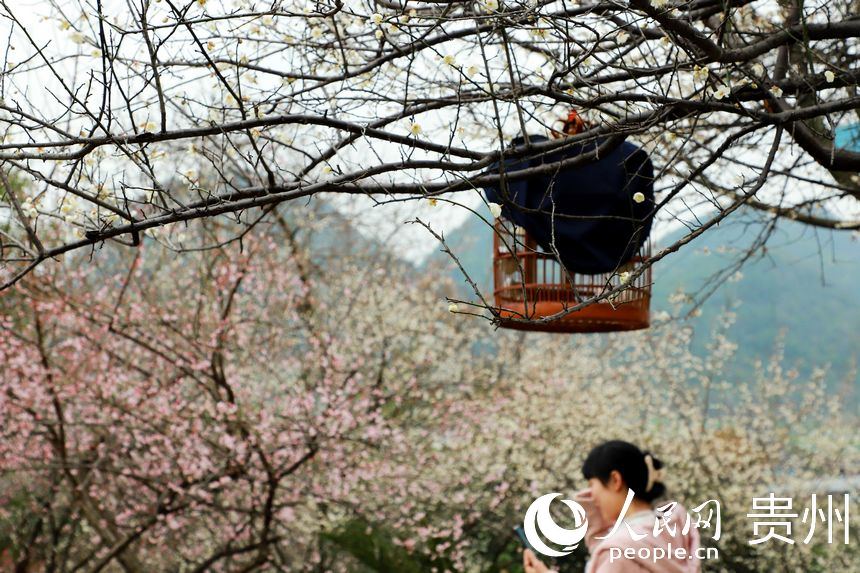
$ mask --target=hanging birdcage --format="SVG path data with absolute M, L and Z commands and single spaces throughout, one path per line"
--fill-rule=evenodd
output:
M 519 330 L 563 333 L 625 331 L 648 328 L 650 323 L 651 267 L 635 277 L 639 265 L 650 256 L 650 244 L 646 241 L 639 253 L 615 272 L 595 274 L 569 273 L 559 262 L 555 254 L 542 250 L 523 228 L 500 216 L 495 223 L 493 264 L 494 268 L 494 298 L 501 320 L 500 326 Z M 620 276 L 634 276 L 625 289 L 607 298 L 562 315 L 558 318 L 547 320 L 607 291 L 619 284 Z

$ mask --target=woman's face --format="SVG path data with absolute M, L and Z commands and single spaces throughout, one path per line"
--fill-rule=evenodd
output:
M 596 507 L 604 521 L 608 523 L 614 522 L 620 514 L 626 498 L 626 487 L 623 480 L 619 472 L 613 470 L 605 484 L 595 477 L 588 480 L 589 488 Z

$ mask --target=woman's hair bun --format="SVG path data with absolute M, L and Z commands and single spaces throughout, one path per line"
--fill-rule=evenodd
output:
M 643 456 L 651 456 L 654 468 L 658 470 L 663 468 L 664 466 L 663 462 L 652 453 L 647 450 L 643 450 Z
M 663 462 L 646 449 L 643 453 L 643 460 L 645 461 L 647 474 L 646 490 L 640 493 L 639 497 L 646 501 L 650 502 L 663 496 L 666 492 L 666 488 L 663 482 Z

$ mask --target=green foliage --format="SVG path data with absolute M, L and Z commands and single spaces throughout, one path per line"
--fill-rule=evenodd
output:
M 8 179 L 11 186 L 16 195 L 20 195 L 20 191 L 26 187 L 29 182 L 15 171 L 11 171 L 8 175 Z M 5 185 L 0 184 L 0 204 L 9 204 L 10 202 Z M 9 218 L 0 218 L 0 229 L 8 232 L 11 223 Z
M 25 491 L 19 491 L 7 496 L 0 492 L 0 496 L 7 512 L 13 518 L 0 519 L 0 554 L 8 550 L 14 559 L 23 553 L 34 548 L 29 546 L 28 541 L 33 537 L 33 533 L 40 528 L 40 518 L 33 510 L 33 503 L 29 493 Z
M 347 570 L 353 573 L 437 573 L 456 570 L 449 560 L 434 558 L 416 551 L 411 552 L 394 542 L 395 536 L 386 528 L 359 518 L 345 521 L 338 529 L 321 534 L 321 539 L 329 557 L 341 563 L 339 556 L 346 554 L 354 561 Z M 479 528 L 474 531 L 473 544 L 484 548 L 481 573 L 513 573 L 522 571 L 522 549 L 512 534 L 487 535 L 489 529 Z M 564 558 L 548 564 L 561 573 L 571 573 L 583 570 L 587 556 L 585 546 L 580 546 L 575 552 Z
M 355 573 L 428 573 L 434 570 L 441 571 L 450 570 L 451 566 L 449 562 L 416 553 L 411 553 L 405 548 L 393 542 L 394 537 L 382 527 L 359 518 L 355 518 L 345 522 L 338 529 L 321 534 L 322 539 L 333 553 L 343 553 L 352 557 L 356 564 L 348 570 Z

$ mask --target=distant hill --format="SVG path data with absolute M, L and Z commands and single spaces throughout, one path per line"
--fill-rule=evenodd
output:
M 766 253 L 752 258 L 732 280 L 724 280 L 702 306 L 700 316 L 690 319 L 697 333 L 695 350 L 703 351 L 701 343 L 716 324 L 716 318 L 727 308 L 735 308 L 737 319 L 728 334 L 739 346 L 736 363 L 737 373 L 747 372 L 754 360 L 768 360 L 780 333 L 784 329 L 785 361 L 790 365 L 801 362 L 805 371 L 812 367 L 830 365 L 829 381 L 834 385 L 848 383 L 856 388 L 858 377 L 854 366 L 860 357 L 860 242 L 849 233 L 824 231 L 787 220 L 780 220 L 768 241 Z M 679 289 L 692 294 L 698 291 L 712 274 L 729 265 L 747 248 L 766 227 L 757 214 L 736 214 L 730 222 L 710 231 L 655 265 L 653 311 L 672 311 L 669 296 Z M 445 239 L 471 276 L 489 295 L 492 291 L 491 261 L 492 231 L 477 218 L 472 218 Z M 462 276 L 451 261 L 440 253 L 432 256 L 424 265 L 444 265 L 461 284 Z M 665 237 L 660 243 L 667 246 L 683 235 L 679 232 Z
M 732 339 L 738 344 L 741 366 L 747 367 L 753 360 L 768 358 L 781 330 L 785 329 L 785 356 L 788 363 L 800 361 L 807 367 L 830 365 L 832 381 L 843 380 L 850 374 L 860 355 L 860 243 L 848 233 L 824 231 L 784 219 L 779 222 L 767 244 L 767 252 L 750 261 L 741 269 L 742 277 L 735 281 L 725 281 L 702 308 L 702 315 L 695 320 L 698 328 L 711 329 L 719 312 L 737 303 L 737 321 L 730 331 Z M 668 295 L 677 288 L 693 293 L 712 273 L 727 265 L 753 242 L 762 225 L 744 226 L 746 220 L 707 234 L 658 265 L 655 272 L 656 305 L 667 307 Z M 664 243 L 675 240 L 679 236 L 669 236 Z M 858 379 L 855 371 L 852 377 L 855 385 Z

